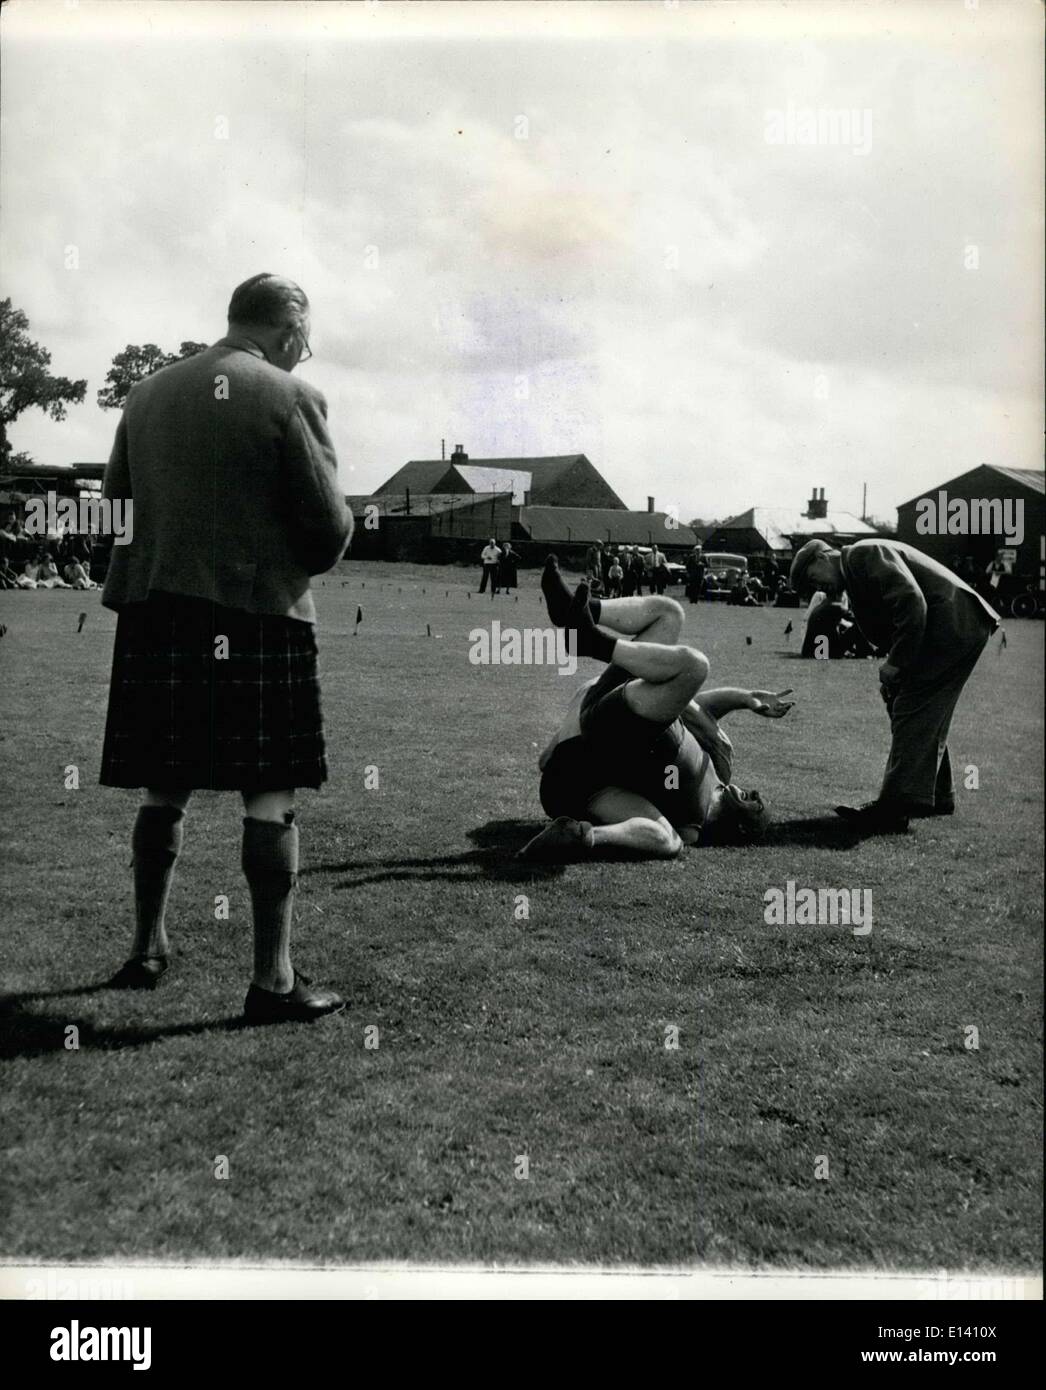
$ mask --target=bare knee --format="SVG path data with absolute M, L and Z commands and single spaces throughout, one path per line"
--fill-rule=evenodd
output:
M 670 858 L 675 857 L 680 853 L 683 847 L 683 841 L 674 827 L 667 823 L 655 823 L 659 839 L 659 847 L 654 851 L 661 857 Z
M 245 812 L 249 819 L 279 823 L 289 823 L 293 818 L 295 794 L 293 790 L 242 793 Z
M 666 596 L 653 596 L 650 600 L 651 604 L 655 606 L 656 617 L 670 618 L 677 622 L 681 630 L 684 619 L 684 611 L 680 603 L 674 599 Z
M 173 807 L 181 810 L 185 809 L 192 795 L 191 790 L 145 789 L 141 805 L 155 807 Z
M 689 647 L 680 647 L 680 673 L 694 683 L 695 690 L 699 688 L 707 678 L 710 669 L 707 657 L 699 650 Z

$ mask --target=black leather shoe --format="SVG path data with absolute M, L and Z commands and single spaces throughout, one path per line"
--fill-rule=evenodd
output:
M 246 1020 L 255 1023 L 272 1023 L 302 1021 L 312 1021 L 320 1017 L 345 1009 L 345 1000 L 333 990 L 311 988 L 310 980 L 295 969 L 294 974 L 294 987 L 287 993 L 281 994 L 266 990 L 252 983 L 246 995 L 244 1013 Z
M 168 968 L 167 957 L 131 957 L 107 983 L 107 987 L 115 989 L 136 990 L 154 990 L 159 984 Z
M 904 807 L 905 814 L 915 819 L 930 818 L 940 816 L 950 816 L 955 814 L 955 805 L 954 801 L 935 803 L 932 807 L 919 804 Z
M 881 834 L 896 834 L 907 833 L 909 826 L 909 816 L 907 812 L 887 802 L 873 801 L 860 807 L 840 806 L 835 807 L 835 812 L 848 822 L 855 830 L 868 835 Z

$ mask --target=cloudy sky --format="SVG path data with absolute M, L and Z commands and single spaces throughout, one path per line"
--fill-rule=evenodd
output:
M 219 338 L 231 287 L 261 269 L 297 278 L 313 300 L 313 360 L 301 370 L 326 393 L 346 491 L 367 492 L 410 457 L 439 457 L 441 437 L 478 457 L 586 452 L 630 506 L 652 494 L 684 516 L 722 517 L 755 503 L 797 505 L 823 485 L 831 505 L 859 512 L 866 481 L 870 512 L 883 518 L 920 489 L 985 461 L 1037 468 L 1041 451 L 1041 12 L 1036 0 L 905 0 L 899 4 L 549 4 L 125 4 L 12 0 L 3 16 L 2 283 L 64 375 L 88 378 L 88 398 L 58 424 L 30 411 L 11 430 L 14 446 L 47 463 L 106 459 L 116 419 L 93 403 L 113 354 L 128 344 Z

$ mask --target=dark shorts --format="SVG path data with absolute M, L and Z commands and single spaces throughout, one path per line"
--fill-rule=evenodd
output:
M 100 780 L 103 785 L 165 790 L 206 789 L 260 792 L 320 786 L 328 778 L 317 666 L 317 650 L 313 625 L 292 619 L 223 608 L 200 599 L 156 593 L 145 602 L 124 607 L 118 616 Z M 216 657 L 217 638 L 228 638 L 228 658 Z
M 696 796 L 702 780 L 710 772 L 708 755 L 679 719 L 663 724 L 644 718 L 630 708 L 625 698 L 625 687 L 632 678 L 623 669 L 610 665 L 583 698 L 580 713 L 581 735 L 558 744 L 543 772 L 540 785 L 541 804 L 550 818 L 564 815 L 584 820 L 589 801 L 598 792 L 612 785 L 637 794 L 651 802 L 674 826 L 694 823 Z M 672 768 L 678 770 L 678 787 L 665 787 Z

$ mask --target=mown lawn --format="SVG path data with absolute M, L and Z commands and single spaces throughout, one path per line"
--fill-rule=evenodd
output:
M 980 772 L 954 820 L 920 823 L 909 837 L 854 843 L 829 811 L 834 802 L 875 793 L 887 742 L 873 663 L 801 663 L 782 631 L 792 612 L 688 607 L 687 639 L 710 654 L 714 683 L 796 688 L 799 704 L 784 723 L 732 717 L 739 781 L 761 790 L 778 820 L 769 842 L 754 849 L 699 849 L 670 864 L 604 863 L 526 871 L 512 857 L 541 821 L 534 763 L 574 682 L 547 668 L 473 667 L 467 632 L 481 621 L 545 625 L 532 571 L 519 600 L 466 597 L 471 572 L 348 563 L 317 590 L 332 782 L 300 798 L 303 868 L 298 906 L 299 963 L 349 996 L 347 1013 L 310 1028 L 246 1029 L 238 1024 L 249 960 L 249 903 L 239 868 L 239 801 L 204 792 L 194 800 L 169 916 L 176 957 L 164 987 L 152 996 L 107 992 L 97 985 L 125 956 L 131 905 L 127 842 L 136 797 L 96 786 L 114 619 L 92 594 L 0 593 L 0 734 L 3 773 L 4 1163 L 1 1254 L 8 1259 L 396 1261 L 1032 1270 L 1039 1261 L 1043 624 L 1010 621 L 1005 651 L 994 641 L 969 685 L 952 733 L 954 763 Z M 763 894 L 787 883 L 873 890 L 874 930 L 859 938 L 844 926 L 766 926 Z M 214 920 L 215 895 L 230 895 L 231 921 Z M 68 765 L 79 768 L 80 790 L 65 789 Z

